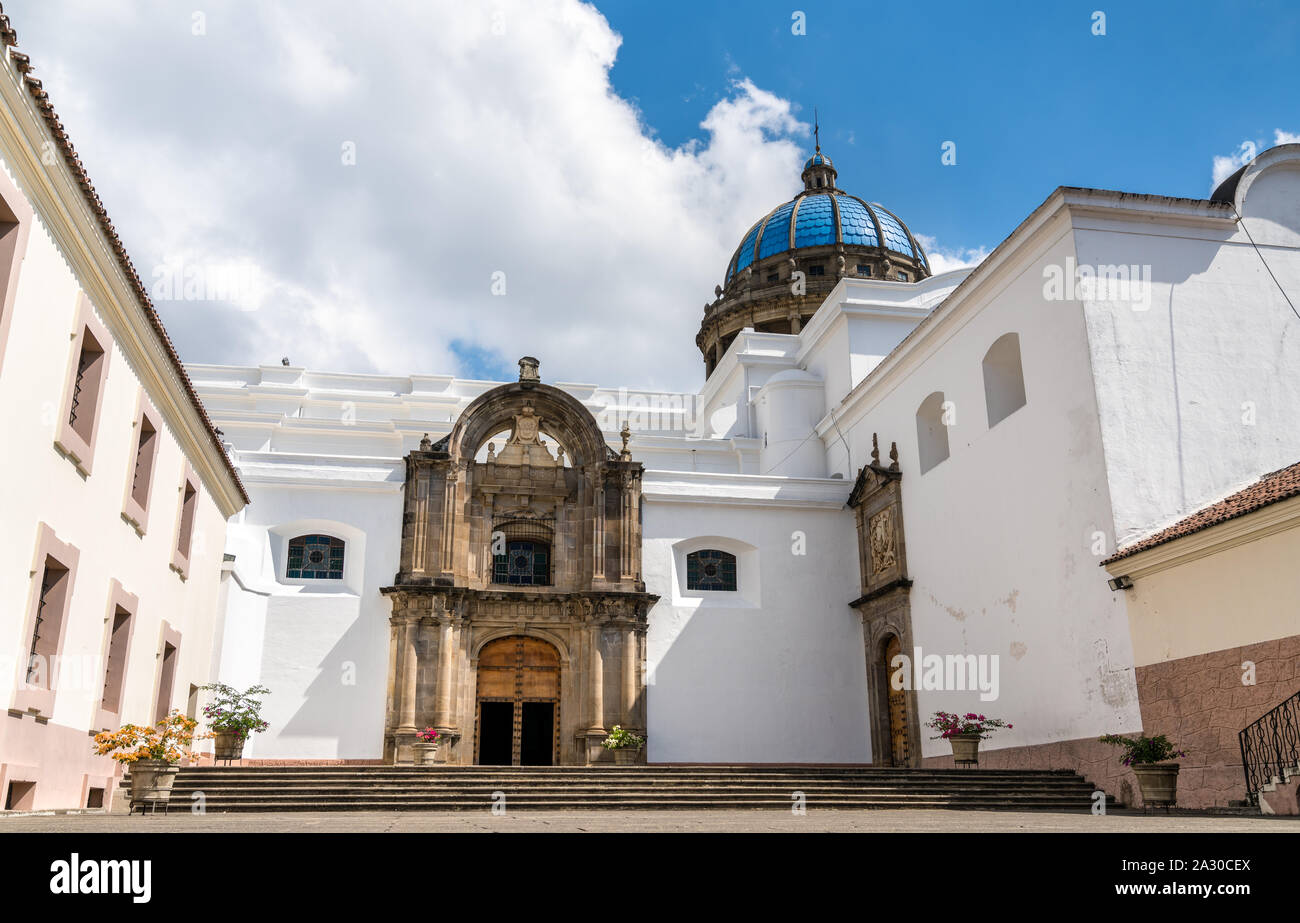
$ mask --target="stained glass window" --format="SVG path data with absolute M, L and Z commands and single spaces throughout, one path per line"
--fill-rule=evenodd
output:
M 550 573 L 549 546 L 541 542 L 521 540 L 507 541 L 505 553 L 494 556 L 493 567 L 493 583 L 516 585 L 550 585 Z
M 289 541 L 286 577 L 296 579 L 343 579 L 345 544 L 343 540 L 326 535 L 302 535 Z
M 732 554 L 719 550 L 708 549 L 689 553 L 687 557 L 687 589 L 707 591 L 737 591 L 736 557 Z

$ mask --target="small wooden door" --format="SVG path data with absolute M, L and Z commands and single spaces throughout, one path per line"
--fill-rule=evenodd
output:
M 892 679 L 894 658 L 901 653 L 901 642 L 897 636 L 892 636 L 886 645 L 884 652 L 884 675 L 886 679 L 889 726 L 890 760 L 891 766 L 910 766 L 910 750 L 908 736 L 908 714 L 907 689 L 893 689 Z
M 523 636 L 511 636 L 485 644 L 479 655 L 477 681 L 476 762 L 488 765 L 555 765 L 558 761 L 560 682 L 560 661 L 558 651 L 544 640 Z

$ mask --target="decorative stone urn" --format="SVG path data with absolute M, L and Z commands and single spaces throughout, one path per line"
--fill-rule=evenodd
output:
M 615 765 L 636 765 L 639 761 L 640 748 L 623 747 L 613 750 Z
M 239 730 L 219 729 L 214 729 L 214 761 L 229 761 L 241 759 L 245 738 Z
M 1157 763 L 1153 764 L 1134 764 L 1131 768 L 1137 777 L 1144 807 L 1173 807 L 1176 802 L 1176 787 L 1180 764 L 1176 763 Z
M 131 766 L 129 775 L 131 784 L 131 806 L 149 804 L 168 803 L 179 767 L 175 764 L 160 760 L 136 760 Z
M 952 747 L 954 762 L 959 766 L 969 766 L 978 764 L 978 750 L 982 735 L 969 733 L 949 736 L 948 740 Z
M 433 743 L 418 742 L 412 745 L 413 764 L 416 766 L 429 766 L 434 764 L 435 760 L 435 755 L 438 748 L 438 743 Z

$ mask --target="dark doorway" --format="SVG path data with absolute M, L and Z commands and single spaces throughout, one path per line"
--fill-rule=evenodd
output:
M 514 702 L 481 701 L 479 721 L 479 765 L 512 765 L 512 747 Z
M 522 719 L 520 765 L 550 766 L 553 762 L 554 718 L 555 706 L 553 702 L 522 702 Z

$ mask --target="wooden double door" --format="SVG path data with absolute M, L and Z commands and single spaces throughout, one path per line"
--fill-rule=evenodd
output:
M 523 636 L 511 636 L 491 641 L 480 650 L 477 672 L 476 763 L 482 765 L 555 765 L 558 761 L 561 680 L 559 652 L 544 640 Z
M 888 765 L 904 767 L 911 765 L 911 758 L 908 735 L 908 698 L 906 689 L 894 689 L 891 682 L 894 658 L 901 653 L 901 642 L 897 636 L 892 636 L 885 646 L 884 657 L 885 694 L 888 708 L 889 758 Z

